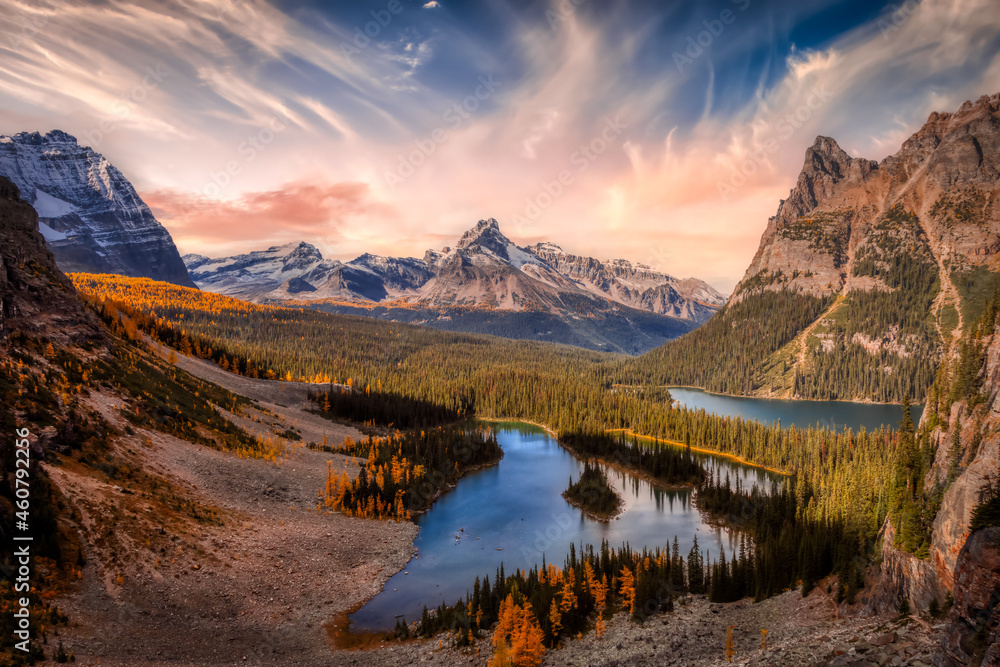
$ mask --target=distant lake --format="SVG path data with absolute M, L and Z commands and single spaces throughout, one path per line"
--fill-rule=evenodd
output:
M 605 538 L 613 548 L 628 542 L 633 549 L 667 547 L 676 535 L 685 560 L 696 534 L 701 550 L 709 550 L 711 559 L 717 559 L 722 545 L 730 555 L 735 545 L 727 530 L 707 525 L 691 502 L 691 490 L 665 490 L 621 471 L 607 470 L 609 481 L 625 500 L 625 512 L 606 524 L 588 518 L 561 497 L 571 478 L 578 479 L 584 465 L 540 428 L 519 423 L 492 424 L 505 455 L 498 465 L 466 475 L 417 520 L 420 531 L 414 543 L 419 553 L 384 585 L 384 590 L 351 616 L 351 630 L 392 630 L 399 615 L 409 623 L 418 621 L 425 604 L 431 610 L 443 601 L 451 605 L 471 591 L 476 577 L 493 576 L 502 561 L 507 574 L 541 564 L 543 552 L 547 561 L 561 567 L 571 545 L 593 545 L 596 552 Z M 769 488 L 772 480 L 781 480 L 782 476 L 716 456 L 695 453 L 705 467 L 740 479 L 744 486 L 763 485 Z
M 843 430 L 848 427 L 856 431 L 862 426 L 870 431 L 882 426 L 897 428 L 903 413 L 902 405 L 861 403 L 838 401 L 793 400 L 737 397 L 709 393 L 699 389 L 670 387 L 671 396 L 685 406 L 694 409 L 703 409 L 709 413 L 723 416 L 740 417 L 766 423 L 780 422 L 782 427 L 795 426 L 802 429 L 812 426 L 823 426 Z M 911 415 L 915 425 L 919 420 L 923 406 L 915 405 L 911 407 Z

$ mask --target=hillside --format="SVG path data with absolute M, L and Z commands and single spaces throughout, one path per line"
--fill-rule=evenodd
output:
M 10 136 L 0 136 L 0 174 L 17 185 L 22 196 L 38 212 L 38 226 L 61 269 L 65 271 L 90 271 L 149 277 L 188 286 L 194 286 L 169 233 L 156 219 L 125 176 L 103 156 L 64 132 L 55 130 L 45 134 L 23 132 Z
M 906 394 L 921 402 L 946 349 L 976 318 L 1000 281 L 1000 208 L 996 204 L 1000 181 L 1000 98 L 999 94 L 963 104 L 955 113 L 936 113 L 894 154 L 879 162 L 849 156 L 833 139 L 820 136 L 808 150 L 796 185 L 768 223 L 754 258 L 726 306 L 701 329 L 646 356 L 631 368 L 636 378 L 654 382 L 693 385 L 734 394 L 786 397 L 900 401 Z
M 309 385 L 248 379 L 220 371 L 217 366 L 173 354 L 143 337 L 129 318 L 111 308 L 89 309 L 57 266 L 38 228 L 38 216 L 9 180 L 0 179 L 0 425 L 28 447 L 3 446 L 0 470 L 0 537 L 9 545 L 14 537 L 31 537 L 27 576 L 32 592 L 15 592 L 6 579 L 0 587 L 0 665 L 28 665 L 46 661 L 128 666 L 162 664 L 220 664 L 246 655 L 275 664 L 291 653 L 315 663 L 330 659 L 323 621 L 364 599 L 411 556 L 414 525 L 365 521 L 310 511 L 330 471 L 356 474 L 347 457 L 306 449 L 305 443 L 338 443 L 362 436 L 356 429 L 321 418 L 305 410 Z M 14 646 L 21 598 L 29 600 L 31 651 L 23 652 Z M 9 548 L 0 557 L 0 569 L 10 572 L 26 563 Z M 300 576 L 323 582 L 323 587 L 299 588 Z M 287 559 L 288 569 L 275 570 L 275 560 Z M 289 634 L 282 625 L 287 619 L 297 630 Z
M 324 259 L 318 249 L 307 243 L 294 243 L 231 257 L 212 259 L 196 254 L 183 258 L 199 288 L 262 303 L 279 303 L 421 325 L 450 331 L 489 334 L 515 339 L 557 342 L 595 350 L 636 354 L 648 351 L 699 326 L 723 304 L 726 298 L 701 280 L 676 278 L 623 260 L 603 261 L 567 254 L 551 243 L 521 249 L 502 233 L 496 220 L 482 220 L 459 239 L 454 247 L 427 251 L 422 259 L 386 257 L 366 254 L 348 262 Z

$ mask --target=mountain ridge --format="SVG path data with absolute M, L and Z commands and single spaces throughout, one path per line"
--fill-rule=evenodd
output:
M 802 168 L 795 185 L 767 224 L 754 257 L 725 307 L 693 335 L 653 352 L 636 373 L 659 382 L 692 385 L 722 392 L 769 397 L 901 401 L 906 394 L 920 401 L 950 345 L 976 318 L 1000 281 L 1000 93 L 967 102 L 953 113 L 931 113 L 926 124 L 902 143 L 900 150 L 878 162 L 848 155 L 833 139 L 821 135 L 806 149 Z M 741 345 L 723 339 L 726 333 L 746 336 Z
M 113 273 L 153 278 L 187 286 L 194 286 L 169 233 L 156 219 L 126 177 L 100 153 L 79 144 L 76 138 L 57 129 L 43 135 L 37 132 L 23 132 L 8 136 L 0 136 L 0 172 L 18 186 L 21 196 L 38 211 L 39 227 L 62 270 Z
M 481 219 L 451 246 L 426 252 L 422 258 L 380 256 L 367 253 L 347 262 L 325 259 L 315 246 L 300 241 L 232 257 L 210 259 L 198 254 L 183 257 L 194 280 L 203 289 L 258 302 L 285 302 L 337 312 L 350 312 L 450 329 L 566 343 L 599 349 L 641 353 L 704 322 L 726 299 L 708 284 L 696 279 L 678 279 L 645 267 L 637 268 L 625 260 L 603 261 L 567 254 L 553 244 L 519 247 L 503 234 L 495 218 Z M 602 325 L 612 334 L 601 333 Z

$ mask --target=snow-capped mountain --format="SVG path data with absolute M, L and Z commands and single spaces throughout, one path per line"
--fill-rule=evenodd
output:
M 44 135 L 24 132 L 9 136 L 0 136 L 0 174 L 11 180 L 20 190 L 21 196 L 35 208 L 39 217 L 39 227 L 62 270 L 68 272 L 116 273 L 133 276 L 143 276 L 187 286 L 194 286 L 167 230 L 158 222 L 127 179 L 101 155 L 90 148 L 79 145 L 75 138 L 57 129 Z
M 233 257 L 213 259 L 190 254 L 183 258 L 194 281 L 203 289 L 261 302 L 290 301 L 320 308 L 416 322 L 454 330 L 488 332 L 515 338 L 534 338 L 630 352 L 642 351 L 686 332 L 704 321 L 725 302 L 725 297 L 697 278 L 683 280 L 621 260 L 603 261 L 567 254 L 552 243 L 520 248 L 502 233 L 496 219 L 487 219 L 466 232 L 453 247 L 427 251 L 423 258 L 394 258 L 366 254 L 348 262 L 324 259 L 318 249 L 307 243 L 293 243 Z M 490 322 L 483 322 L 484 313 L 492 313 Z
M 702 281 L 692 278 L 683 280 L 625 260 L 601 260 L 569 254 L 550 242 L 521 249 L 502 233 L 496 219 L 480 220 L 475 227 L 464 233 L 456 245 L 439 251 L 428 250 L 423 259 L 385 257 L 366 254 L 346 263 L 324 259 L 317 248 L 303 241 L 232 257 L 213 259 L 191 254 L 183 258 L 193 279 L 203 289 L 255 300 L 306 299 L 335 299 L 376 302 L 400 300 L 437 306 L 488 306 L 505 310 L 519 310 L 540 305 L 558 306 L 559 294 L 607 300 L 632 308 L 701 323 L 724 303 L 726 297 Z
M 557 271 L 588 291 L 631 307 L 703 323 L 725 303 L 726 297 L 703 281 L 695 278 L 679 279 L 642 264 L 633 264 L 627 260 L 619 259 L 603 261 L 564 252 L 559 246 L 548 242 L 536 244 L 525 249 L 544 260 Z

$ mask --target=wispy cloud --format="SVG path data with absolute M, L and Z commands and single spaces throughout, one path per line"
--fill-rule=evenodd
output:
M 132 179 L 185 249 L 211 255 L 297 238 L 327 242 L 336 256 L 369 251 L 414 255 L 461 232 L 479 218 L 494 216 L 525 241 L 549 238 L 578 253 L 621 256 L 681 275 L 702 275 L 726 290 L 742 275 L 768 219 L 797 176 L 805 149 L 817 134 L 831 135 L 852 153 L 880 159 L 892 151 L 934 110 L 946 110 L 996 89 L 1000 76 L 1000 18 L 991 0 L 924 0 L 902 17 L 886 12 L 840 32 L 782 48 L 792 29 L 835 7 L 826 0 L 805 6 L 788 0 L 721 3 L 735 13 L 718 38 L 699 34 L 722 14 L 702 3 L 582 3 L 569 13 L 558 0 L 542 5 L 494 0 L 471 9 L 458 4 L 401 0 L 396 13 L 382 15 L 349 4 L 293 9 L 263 0 L 154 0 L 87 2 L 0 0 L 5 25 L 0 30 L 0 133 L 61 128 L 94 145 Z M 569 168 L 574 180 L 527 228 L 513 229 L 510 218 Z M 439 127 L 449 132 L 406 182 L 390 191 L 384 179 Z M 571 162 L 616 117 L 626 126 L 582 171 Z M 279 117 L 285 129 L 254 160 L 240 161 L 241 146 Z M 447 110 L 474 96 L 481 76 L 501 84 L 454 127 Z M 205 199 L 205 187 L 235 159 L 241 167 L 214 199 Z M 700 40 L 708 46 L 679 72 L 671 55 Z M 151 66 L 169 74 L 136 95 Z

